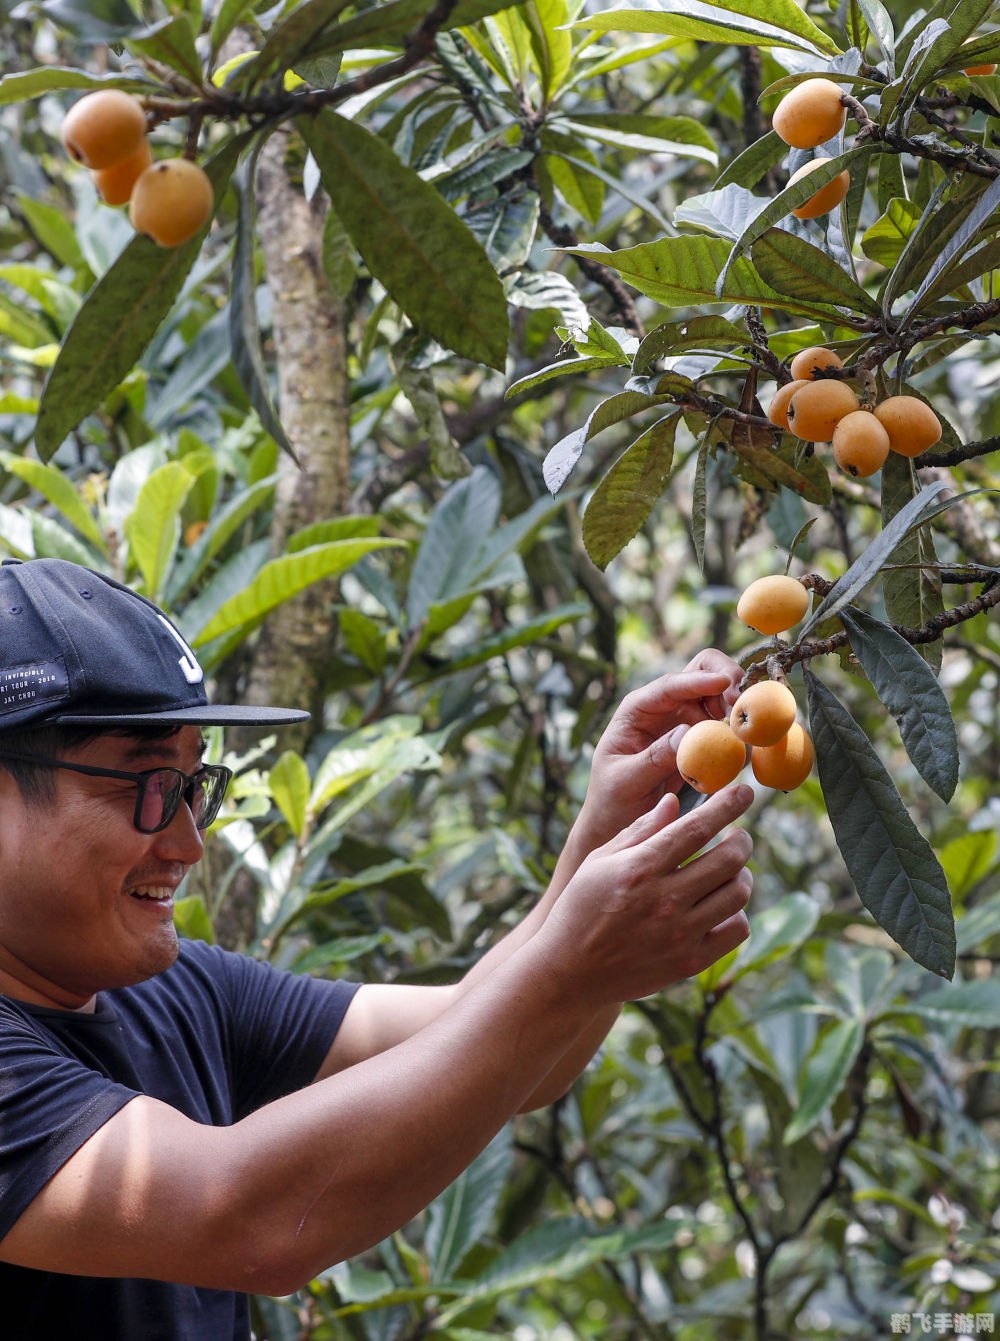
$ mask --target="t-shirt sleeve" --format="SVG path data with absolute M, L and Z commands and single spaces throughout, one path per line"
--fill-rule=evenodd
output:
M 62 1053 L 40 1035 L 13 1004 L 0 1001 L 0 1238 L 7 1233 L 40 1190 L 95 1132 L 136 1095 L 136 1091 L 115 1082 Z
M 214 946 L 200 945 L 195 953 L 214 963 L 213 971 L 224 986 L 229 1010 L 228 1026 L 234 1120 L 313 1081 L 360 984 L 295 974 L 242 954 L 231 953 Z

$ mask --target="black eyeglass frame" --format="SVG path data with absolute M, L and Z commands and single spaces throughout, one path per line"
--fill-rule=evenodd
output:
M 0 760 L 8 760 L 71 771 L 85 775 L 115 778 L 130 781 L 137 786 L 136 804 L 133 816 L 133 824 L 139 832 L 150 834 L 160 832 L 172 822 L 183 798 L 189 808 L 199 830 L 206 830 L 216 818 L 234 772 L 224 765 L 202 764 L 192 775 L 172 766 L 163 766 L 139 772 L 129 772 L 73 763 L 68 761 L 14 752 L 0 751 Z M 163 798 L 164 815 L 159 824 L 151 829 L 140 821 L 148 783 L 153 775 L 168 773 L 183 779 L 183 785 L 172 793 L 173 801 L 169 806 Z M 196 787 L 205 776 L 221 780 L 221 786 L 216 782 L 211 802 L 200 816 L 195 816 L 192 802 Z

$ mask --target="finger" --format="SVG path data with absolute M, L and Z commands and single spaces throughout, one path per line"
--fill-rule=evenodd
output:
M 683 883 L 689 886 L 695 899 L 699 901 L 709 896 L 717 886 L 737 875 L 746 865 L 753 853 L 753 840 L 745 830 L 732 828 L 720 840 L 683 865 L 678 873 Z
M 636 847 L 675 821 L 679 814 L 679 800 L 674 793 L 666 793 L 652 808 L 639 817 L 605 844 L 602 851 L 622 851 Z
M 750 925 L 746 912 L 741 910 L 735 913 L 729 918 L 715 926 L 703 937 L 694 960 L 691 976 L 703 971 L 746 941 L 750 935 Z
M 661 869 L 668 870 L 680 865 L 705 847 L 709 841 L 743 814 L 753 802 L 754 793 L 752 788 L 744 784 L 733 784 L 708 797 L 704 803 L 649 835 L 643 842 L 650 850 L 647 855 L 661 864 Z
M 729 878 L 722 881 L 703 898 L 691 912 L 699 932 L 703 938 L 715 927 L 727 922 L 737 913 L 745 909 L 750 900 L 753 887 L 753 877 L 748 868 L 742 867 Z
M 739 694 L 739 686 L 743 677 L 743 671 L 739 664 L 726 654 L 715 648 L 709 648 L 698 653 L 688 665 L 687 670 L 698 670 L 724 674 L 729 682 L 719 693 L 704 696 L 703 704 L 705 715 L 719 719 L 725 718 Z

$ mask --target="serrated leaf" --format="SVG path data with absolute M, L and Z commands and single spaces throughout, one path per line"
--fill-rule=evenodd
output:
M 973 207 L 962 224 L 948 239 L 938 253 L 916 292 L 906 314 L 907 321 L 922 309 L 927 293 L 938 279 L 946 275 L 949 268 L 967 247 L 976 240 L 979 233 L 989 222 L 1000 204 L 1000 179 L 996 179 L 978 196 Z
M 848 633 L 852 649 L 882 702 L 897 722 L 908 755 L 927 784 L 945 801 L 949 801 L 957 785 L 959 766 L 958 744 L 955 724 L 944 693 L 934 673 L 913 646 L 886 624 L 861 610 L 844 608 L 839 615 Z
M 189 242 L 174 249 L 163 249 L 144 236 L 137 236 L 91 290 L 66 333 L 60 353 L 50 373 L 43 392 L 34 438 L 40 456 L 48 461 L 67 435 L 112 392 L 135 364 L 178 295 L 200 251 L 205 229 Z M 243 134 L 232 139 L 205 165 L 218 199 L 248 138 Z
M 265 564 L 246 587 L 224 603 L 207 622 L 196 631 L 191 639 L 192 646 L 201 645 L 232 630 L 253 625 L 271 610 L 318 580 L 339 575 L 373 550 L 400 546 L 404 542 L 388 539 L 370 538 L 332 542 L 276 558 Z
M 601 356 L 592 356 L 583 358 L 571 358 L 560 360 L 522 378 L 511 384 L 504 393 L 507 398 L 520 394 L 543 382 L 570 375 L 574 375 L 612 366 L 627 366 L 627 361 Z
M 880 151 L 878 145 L 866 143 L 833 156 L 805 176 L 789 183 L 771 199 L 760 201 L 760 207 L 748 213 L 746 223 L 716 281 L 715 291 L 718 297 L 726 291 L 729 269 L 757 240 L 795 208 L 805 203 L 816 192 L 845 170 L 867 169 L 867 161 L 872 154 Z M 743 188 L 729 186 L 726 191 L 739 191 Z
M 728 0 L 724 8 L 698 0 L 658 0 L 656 7 L 642 8 L 625 4 L 601 10 L 577 20 L 574 26 L 604 32 L 646 32 L 730 45 L 740 44 L 764 47 L 785 46 L 814 55 L 836 55 L 839 49 L 834 41 L 813 23 L 792 0 Z
M 761 278 L 748 259 L 741 257 L 732 264 L 724 291 L 716 294 L 716 282 L 731 253 L 731 245 L 723 239 L 700 235 L 686 235 L 679 237 L 669 237 L 617 251 L 596 247 L 576 247 L 567 249 L 573 254 L 584 255 L 614 270 L 634 288 L 667 307 L 694 307 L 722 302 L 774 307 L 827 323 L 839 317 L 837 310 L 823 304 L 795 299 L 784 299 Z M 852 324 L 850 318 L 844 317 L 841 324 Z
M 643 432 L 611 467 L 590 499 L 582 518 L 582 536 L 587 553 L 598 568 L 604 569 L 642 527 L 662 493 L 671 472 L 679 411 L 659 420 Z
M 865 291 L 829 254 L 804 239 L 780 229 L 772 229 L 757 240 L 751 248 L 751 260 L 762 279 L 780 293 L 792 297 L 818 300 L 833 305 L 844 305 L 852 312 L 879 315 L 879 305 Z
M 817 1125 L 839 1094 L 860 1052 L 864 1039 L 864 1022 L 857 1019 L 846 1019 L 838 1021 L 820 1037 L 800 1076 L 798 1105 L 783 1135 L 784 1144 L 789 1145 L 800 1139 Z
M 417 27 L 428 18 L 427 0 L 383 0 L 383 2 L 357 13 L 327 30 L 315 44 L 312 54 L 316 55 L 349 49 L 405 45 Z M 460 0 L 449 9 L 440 31 L 471 25 L 509 6 L 509 0 Z
M 874 578 L 893 551 L 910 529 L 933 513 L 936 496 L 947 486 L 947 482 L 939 480 L 931 483 L 914 496 L 892 519 L 858 559 L 838 581 L 800 629 L 799 638 L 803 638 L 822 621 L 835 615 L 846 605 Z
M 145 81 L 126 78 L 119 74 L 100 76 L 74 68 L 55 66 L 46 66 L 35 69 L 7 73 L 0 80 L 0 105 L 6 105 L 39 97 L 49 92 L 74 88 L 90 90 L 105 87 L 120 88 L 130 92 L 149 92 L 149 86 Z
M 643 338 L 634 356 L 631 369 L 633 376 L 645 374 L 659 358 L 676 356 L 692 349 L 709 349 L 730 350 L 745 345 L 749 337 L 745 330 L 721 316 L 694 316 L 685 321 L 663 323 L 652 330 Z
M 704 555 L 708 513 L 707 498 L 707 481 L 708 461 L 711 433 L 711 428 L 704 436 L 698 450 L 692 492 L 692 506 L 691 515 L 692 537 L 699 569 L 704 574 Z
M 268 774 L 268 785 L 274 800 L 295 837 L 300 838 L 304 833 L 311 791 L 311 781 L 305 760 L 295 751 L 289 750 L 282 753 Z
M 248 87 L 258 84 L 286 70 L 316 46 L 324 31 L 342 11 L 348 7 L 350 0 L 313 0 L 301 5 L 271 29 L 263 46 L 252 61 L 243 66 L 238 81 L 242 85 Z
M 436 191 L 396 157 L 388 145 L 367 130 L 327 109 L 314 118 L 300 117 L 297 123 L 319 166 L 324 185 L 339 216 L 368 267 L 415 325 L 455 352 L 501 370 L 505 364 L 509 327 L 504 290 L 482 247 Z
M 891 75 L 894 68 L 895 58 L 895 45 L 893 24 L 890 16 L 880 0 L 858 0 L 860 9 L 871 36 L 875 38 Z
M 862 903 L 886 932 L 919 964 L 948 979 L 954 974 L 956 950 L 954 924 L 950 896 L 942 870 L 928 842 L 916 828 L 889 775 L 865 734 L 833 693 L 811 672 L 806 670 L 810 728 L 815 747 L 820 782 L 837 843 Z
M 76 273 L 89 273 L 80 245 L 71 223 L 64 212 L 56 207 L 34 199 L 22 193 L 18 198 L 18 207 L 23 213 L 31 230 L 43 248 L 61 265 L 67 266 Z
M 238 492 L 210 517 L 208 525 L 182 559 L 175 564 L 168 585 L 168 607 L 173 608 L 178 604 L 182 594 L 200 578 L 208 566 L 240 526 L 259 508 L 269 501 L 274 491 L 277 475 L 271 475 Z
M 671 397 L 664 395 L 651 395 L 637 391 L 623 391 L 606 398 L 590 414 L 582 427 L 564 436 L 545 456 L 542 467 L 543 477 L 547 487 L 553 495 L 559 491 L 579 459 L 587 441 L 603 429 L 668 401 Z
M 658 116 L 634 113 L 579 113 L 563 124 L 576 135 L 621 149 L 629 149 L 650 153 L 662 153 L 698 159 L 715 167 L 719 161 L 716 143 L 700 121 L 687 116 Z
M 866 230 L 860 241 L 861 249 L 869 259 L 889 269 L 897 263 L 909 239 L 918 225 L 922 212 L 919 206 L 911 200 L 894 196 L 888 202 L 879 218 Z M 894 156 L 884 155 L 882 159 L 896 161 Z

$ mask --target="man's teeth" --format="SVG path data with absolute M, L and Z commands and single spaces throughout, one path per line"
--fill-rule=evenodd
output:
M 135 889 L 131 892 L 134 897 L 156 901 L 170 901 L 173 896 L 173 890 L 169 887 L 140 887 Z

